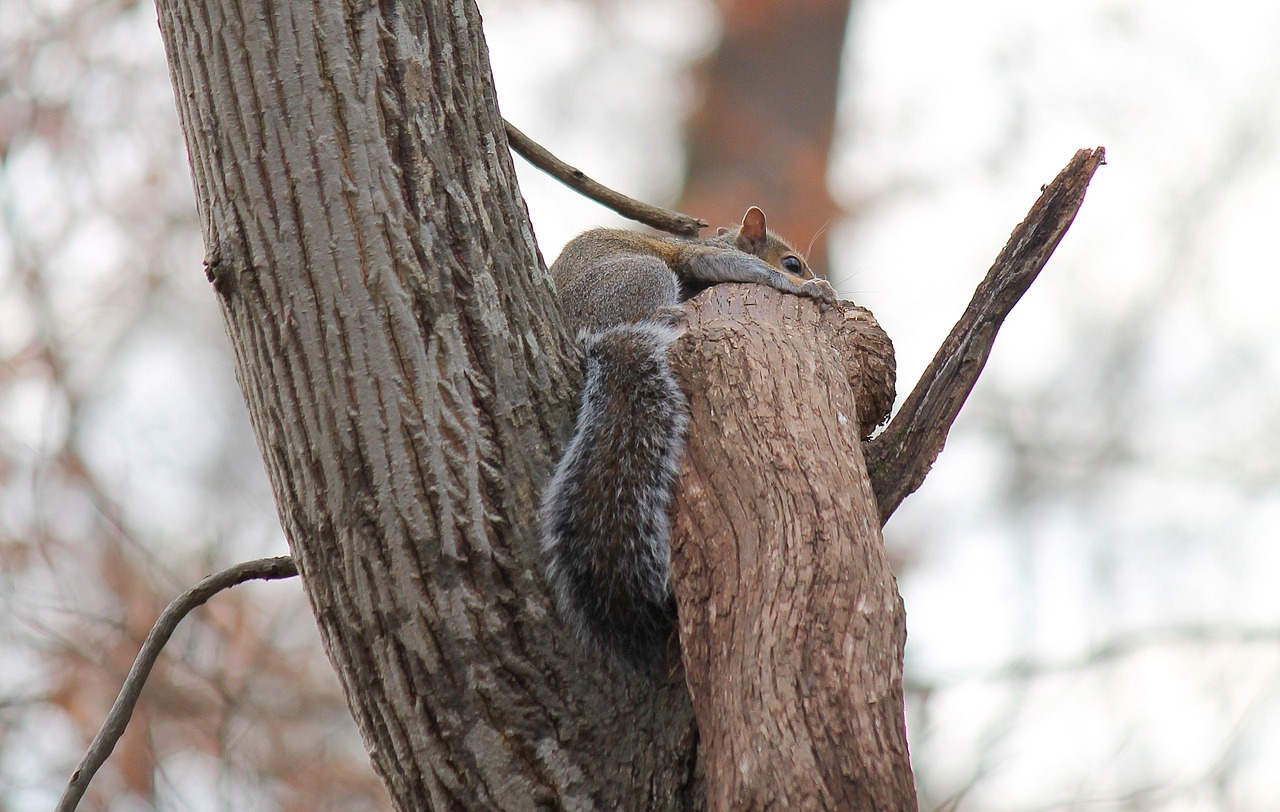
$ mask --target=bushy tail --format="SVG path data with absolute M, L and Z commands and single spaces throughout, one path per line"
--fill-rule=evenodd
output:
M 686 400 L 669 368 L 666 350 L 680 332 L 664 325 L 641 323 L 616 326 L 581 336 L 585 353 L 585 381 L 574 435 L 544 493 L 541 511 L 541 539 L 548 575 L 560 608 L 581 636 L 643 671 L 660 662 L 676 615 L 669 582 L 670 509 L 688 420 Z

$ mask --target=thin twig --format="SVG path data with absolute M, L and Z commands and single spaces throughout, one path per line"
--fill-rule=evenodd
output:
M 287 556 L 245 562 L 209 576 L 171 602 L 162 613 L 147 636 L 114 704 L 88 750 L 73 774 L 56 808 L 56 812 L 74 812 L 94 775 L 109 756 L 126 728 L 147 679 L 162 650 L 177 626 L 185 616 L 219 592 L 249 580 L 271 580 L 287 578 L 299 574 L 294 560 Z
M 696 237 L 701 229 L 708 226 L 707 222 L 681 213 L 644 203 L 617 192 L 588 177 L 580 170 L 565 163 L 508 122 L 504 122 L 508 139 L 513 150 L 535 166 L 576 191 L 627 218 L 659 230 L 683 237 Z
M 950 428 L 985 365 L 1000 325 L 1040 272 L 1070 226 L 1083 201 L 1088 184 L 1098 167 L 1105 163 L 1105 150 L 1101 148 L 1080 150 L 1051 184 L 1047 185 L 1023 222 L 1016 228 L 962 315 L 896 416 L 879 436 L 868 443 L 864 450 L 883 525 L 903 499 L 919 487 L 945 443 Z

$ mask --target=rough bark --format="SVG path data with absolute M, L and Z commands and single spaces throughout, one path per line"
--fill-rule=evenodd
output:
M 719 286 L 690 305 L 689 331 L 673 353 L 673 365 L 690 397 L 691 429 L 678 498 L 672 560 L 684 661 L 700 733 L 709 810 L 807 809 L 915 809 L 915 792 L 907 751 L 902 688 L 905 615 L 881 540 L 879 516 L 862 457 L 861 440 L 883 419 L 892 400 L 893 364 L 889 340 L 864 310 L 845 313 L 763 288 Z
M 695 809 L 692 715 L 683 685 L 638 683 L 610 670 L 566 636 L 552 611 L 538 565 L 533 529 L 537 492 L 570 423 L 576 382 L 574 351 L 556 311 L 511 167 L 476 8 L 470 3 L 382 4 L 352 9 L 338 3 L 274 3 L 261 0 L 160 0 L 159 16 L 193 171 L 211 281 L 219 297 L 242 388 L 285 529 L 327 648 L 373 762 L 399 809 L 635 808 Z

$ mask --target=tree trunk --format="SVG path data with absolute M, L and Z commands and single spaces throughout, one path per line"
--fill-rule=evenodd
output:
M 570 425 L 577 380 L 572 345 L 562 326 L 518 191 L 497 108 L 478 14 L 472 3 L 381 4 L 346 17 L 344 4 L 218 0 L 161 0 L 158 12 L 193 170 L 212 281 L 222 307 L 240 381 L 285 529 L 325 642 L 375 767 L 401 810 L 445 809 L 630 808 L 639 790 L 653 809 L 691 809 L 695 742 L 687 693 L 678 680 L 653 686 L 614 672 L 568 637 L 554 615 L 539 568 L 534 528 L 538 490 Z
M 673 365 L 690 399 L 691 427 L 677 502 L 672 564 L 687 678 L 699 727 L 709 810 L 914 810 L 915 792 L 906 746 L 902 685 L 905 615 L 881 540 L 879 515 L 862 456 L 861 441 L 887 413 L 893 390 L 893 356 L 887 337 L 865 311 L 840 312 L 760 287 L 718 286 L 690 304 L 689 330 L 673 352 Z
M 360 6 L 236 0 L 159 0 L 159 17 L 192 166 L 207 251 L 207 273 L 219 298 L 241 385 L 286 532 L 325 643 L 376 769 L 398 809 L 700 809 L 705 802 L 696 765 L 698 738 L 682 672 L 656 685 L 615 670 L 569 637 L 552 607 L 539 565 L 534 528 L 538 492 L 571 425 L 577 367 L 515 183 L 476 9 L 470 2 Z M 839 511 L 804 518 L 806 527 L 827 527 L 851 513 Z M 807 349 L 793 348 L 773 360 L 808 365 Z M 792 501 L 811 489 L 791 478 Z

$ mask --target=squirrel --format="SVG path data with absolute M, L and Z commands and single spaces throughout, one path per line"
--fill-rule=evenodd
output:
M 584 383 L 573 435 L 544 492 L 540 512 L 540 539 L 547 575 L 560 610 L 580 636 L 638 671 L 649 671 L 663 659 L 677 613 L 669 581 L 670 513 L 688 421 L 687 401 L 667 363 L 667 349 L 681 333 L 684 301 L 722 281 L 756 283 L 829 302 L 836 300 L 830 284 L 816 277 L 801 254 L 767 228 L 763 211 L 751 206 L 736 229 L 720 229 L 716 237 L 704 240 L 648 235 L 618 229 L 592 229 L 569 241 L 550 269 L 564 317 L 577 332 L 584 352 Z

